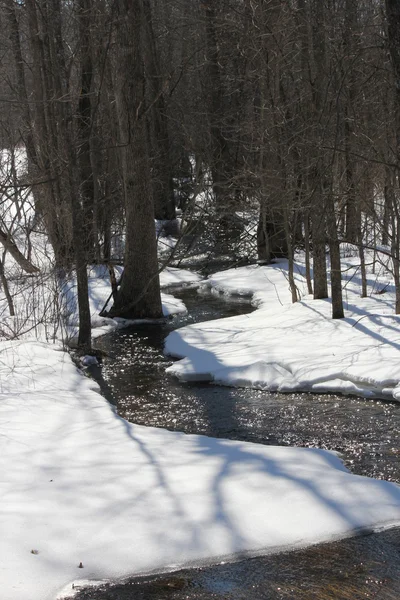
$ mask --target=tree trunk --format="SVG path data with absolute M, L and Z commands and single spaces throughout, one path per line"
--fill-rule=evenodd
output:
M 156 219 L 165 220 L 174 220 L 176 216 L 171 161 L 171 149 L 169 136 L 164 85 L 166 78 L 161 72 L 158 49 L 154 32 L 151 5 L 149 0 L 143 0 L 146 30 L 145 29 L 146 42 L 144 46 L 146 50 L 147 78 L 151 87 L 151 99 L 152 109 L 150 113 L 150 138 L 152 165 L 152 175 L 151 180 Z
M 39 23 L 39 15 L 43 16 L 44 6 L 38 6 L 36 0 L 26 0 L 26 5 L 29 29 L 29 37 L 32 53 L 32 82 L 34 105 L 34 114 L 32 118 L 32 128 L 37 157 L 38 167 L 43 183 L 35 187 L 36 203 L 38 209 L 43 218 L 48 236 L 54 251 L 57 266 L 70 267 L 72 258 L 70 223 L 71 216 L 63 201 L 57 171 L 60 158 L 59 149 L 57 141 L 58 137 L 56 129 L 60 120 L 58 116 L 54 114 L 53 106 L 55 101 L 55 94 L 50 75 L 57 66 L 52 69 L 48 49 L 48 33 L 44 24 Z M 47 23 L 51 23 L 51 19 L 47 19 Z
M 270 247 L 269 236 L 267 228 L 267 217 L 266 212 L 265 201 L 262 201 L 260 205 L 259 219 L 257 229 L 257 252 L 259 261 L 265 264 L 271 264 L 271 252 Z
M 10 316 L 13 317 L 15 316 L 15 311 L 12 297 L 9 288 L 7 279 L 5 275 L 4 268 L 5 257 L 6 253 L 4 252 L 2 258 L 0 258 L 0 281 L 3 287 L 4 293 L 6 297 L 7 302 Z
M 305 258 L 306 276 L 307 288 L 308 294 L 313 294 L 313 290 L 311 273 L 310 258 L 310 237 L 309 216 L 308 211 L 306 211 L 304 215 L 304 229 L 305 251 Z
M 400 240 L 400 217 L 397 212 L 398 211 L 393 210 L 392 215 L 392 233 L 391 242 L 392 240 L 391 248 L 393 271 L 394 282 L 395 286 L 395 313 L 400 315 L 400 246 L 399 248 Z
M 31 274 L 39 272 L 39 268 L 33 265 L 20 251 L 17 246 L 13 241 L 10 235 L 0 229 L 0 242 L 9 253 L 23 270 L 28 273 Z
M 234 192 L 231 179 L 232 159 L 229 154 L 228 143 L 223 133 L 223 120 L 227 118 L 224 112 L 222 80 L 217 38 L 216 23 L 218 5 L 212 0 L 200 0 L 201 6 L 204 11 L 205 18 L 207 67 L 206 73 L 207 81 L 206 87 L 207 93 L 208 112 L 210 124 L 211 164 L 212 182 L 216 205 L 217 214 L 220 224 L 220 235 L 224 237 L 234 205 Z
M 335 319 L 343 318 L 344 314 L 342 296 L 342 282 L 341 273 L 340 250 L 340 245 L 338 240 L 334 205 L 332 196 L 327 199 L 327 211 L 326 215 L 330 254 L 331 270 L 331 285 L 332 307 L 332 318 Z
M 314 299 L 323 299 L 328 297 L 327 271 L 326 262 L 326 242 L 325 219 L 325 199 L 322 190 L 317 195 L 318 200 L 313 199 L 312 228 L 313 259 Z
M 385 0 L 388 26 L 388 38 L 389 48 L 392 64 L 394 79 L 395 107 L 396 149 L 396 184 L 399 185 L 400 167 L 400 3 L 396 0 Z M 399 208 L 395 196 L 392 208 L 392 233 L 391 237 L 392 245 L 393 266 L 396 294 L 395 310 L 396 314 L 400 314 L 400 276 L 399 272 L 400 256 L 400 223 Z
M 79 322 L 78 345 L 84 352 L 91 348 L 91 325 L 89 301 L 86 256 L 84 245 L 85 237 L 83 229 L 83 219 L 79 191 L 79 183 L 77 153 L 74 125 L 74 104 L 71 96 L 62 35 L 62 19 L 61 0 L 49 0 L 41 6 L 41 15 L 45 19 L 42 25 L 45 32 L 40 65 L 43 76 L 43 95 L 46 99 L 47 123 L 50 137 L 47 141 L 49 150 L 55 154 L 50 159 L 59 207 L 57 218 L 61 230 L 64 226 L 63 218 L 68 221 L 68 231 L 72 244 L 70 259 L 76 268 Z
M 33 131 L 31 114 L 29 106 L 24 67 L 24 60 L 22 54 L 20 39 L 20 34 L 19 25 L 15 11 L 16 7 L 14 0 L 4 0 L 4 7 L 6 16 L 8 20 L 10 31 L 10 38 L 14 59 L 17 84 L 16 89 L 17 100 L 22 103 L 21 111 L 23 124 L 25 129 L 24 134 L 24 141 L 26 148 L 30 169 L 33 165 L 37 166 L 37 159 L 32 132 Z
M 359 253 L 360 263 L 361 285 L 361 297 L 363 298 L 367 297 L 367 275 L 366 270 L 365 255 L 363 241 L 363 234 L 361 224 L 361 216 L 359 219 L 359 228 L 357 232 L 357 238 L 359 241 Z
M 395 197 L 393 179 L 393 174 L 392 169 L 386 166 L 385 171 L 384 198 L 384 202 L 382 222 L 381 239 L 382 245 L 388 246 L 391 235 L 390 228 L 390 218 L 391 212 L 395 202 Z
M 346 92 L 344 114 L 344 142 L 345 152 L 346 194 L 346 238 L 354 243 L 361 243 L 357 236 L 361 228 L 361 211 L 357 205 L 356 189 L 355 184 L 355 159 L 351 152 L 352 148 L 354 114 L 355 110 L 354 104 L 355 98 L 355 81 L 353 63 L 358 43 L 356 34 L 357 24 L 357 7 L 356 0 L 345 0 L 345 23 L 343 40 L 344 50 L 344 65 L 345 73 L 343 73 Z
M 157 257 L 156 238 L 154 219 L 154 209 L 151 193 L 149 157 L 147 143 L 146 124 L 143 112 L 145 100 L 145 78 L 143 54 L 143 41 L 144 17 L 142 0 L 132 0 L 119 5 L 118 42 L 120 52 L 117 79 L 117 96 L 119 123 L 121 138 L 127 140 L 121 146 L 121 154 L 123 170 L 126 213 L 126 240 L 123 278 L 116 300 L 109 315 L 130 318 L 158 318 L 162 316 Z
M 92 0 L 78 0 L 78 15 L 80 39 L 80 90 L 77 119 L 78 131 L 78 160 L 80 180 L 80 194 L 82 201 L 82 214 L 83 218 L 82 229 L 84 233 L 84 244 L 87 257 L 94 257 L 96 244 L 94 233 L 94 181 L 91 154 L 91 138 L 93 126 L 91 91 L 93 73 L 91 41 L 90 35 L 92 20 Z
M 325 13 L 324 4 L 319 0 L 314 0 L 313 5 L 314 18 L 313 27 L 313 54 L 315 66 L 315 78 L 313 84 L 313 102 L 316 137 L 316 143 L 315 152 L 313 157 L 314 165 L 312 172 L 314 192 L 312 199 L 312 232 L 313 250 L 314 298 L 318 299 L 327 298 L 328 294 L 325 247 L 326 243 L 325 213 L 326 209 L 326 201 L 325 197 L 326 191 L 326 169 L 324 152 L 317 147 L 322 144 L 324 134 L 321 121 L 324 108 L 324 95 L 326 83 L 326 64 Z
M 289 211 L 285 209 L 284 220 L 284 225 L 286 238 L 287 242 L 288 252 L 288 275 L 289 285 L 291 293 L 292 303 L 297 302 L 299 298 L 294 276 L 294 253 L 292 245 L 292 241 L 293 237 L 290 226 L 289 219 Z

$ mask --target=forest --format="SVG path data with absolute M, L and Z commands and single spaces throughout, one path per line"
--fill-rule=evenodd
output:
M 210 247 L 221 254 L 240 242 L 246 229 L 242 216 L 256 213 L 258 225 L 253 231 L 252 256 L 267 264 L 281 256 L 289 259 L 289 279 L 293 302 L 299 299 L 293 277 L 293 256 L 298 249 L 304 250 L 308 291 L 317 299 L 328 297 L 327 252 L 329 248 L 333 318 L 343 318 L 339 244 L 346 241 L 358 247 L 363 285 L 362 292 L 366 296 L 365 248 L 380 248 L 389 256 L 397 293 L 396 312 L 400 312 L 399 246 L 400 232 L 398 173 L 400 143 L 400 9 L 396 1 L 316 0 L 169 0 L 165 2 L 146 0 L 117 1 L 95 0 L 2 0 L 0 77 L 2 83 L 0 128 L 3 168 L 0 240 L 5 251 L 29 274 L 37 269 L 30 255 L 17 247 L 29 248 L 32 232 L 45 232 L 51 245 L 55 276 L 76 269 L 79 301 L 80 345 L 90 347 L 90 321 L 86 265 L 93 263 L 111 265 L 114 259 L 124 260 L 124 275 L 119 286 L 114 282 L 114 303 L 109 316 L 156 317 L 161 315 L 154 217 L 172 234 L 195 233 L 201 222 L 210 236 Z M 26 167 L 20 177 L 17 155 L 22 147 L 26 152 Z M 2 268 L 2 285 L 7 290 L 7 279 Z M 21 210 L 29 195 L 30 210 Z
M 0 595 L 2 600 L 297 600 L 392 600 L 400 597 L 400 0 L 0 0 Z

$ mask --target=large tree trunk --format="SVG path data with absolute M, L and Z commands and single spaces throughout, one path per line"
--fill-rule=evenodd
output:
M 54 113 L 55 93 L 51 75 L 59 68 L 57 66 L 51 67 L 51 60 L 49 55 L 47 23 L 52 23 L 48 17 L 45 23 L 39 21 L 39 16 L 44 19 L 44 6 L 39 6 L 35 0 L 26 0 L 26 6 L 29 29 L 29 38 L 32 54 L 32 84 L 34 104 L 32 119 L 32 128 L 40 179 L 44 182 L 35 187 L 37 207 L 44 221 L 49 239 L 54 251 L 57 266 L 69 267 L 72 261 L 71 216 L 69 209 L 63 201 L 58 174 L 60 160 L 57 125 L 60 121 L 60 117 Z
M 388 25 L 388 37 L 389 47 L 392 63 L 394 79 L 395 107 L 396 147 L 396 182 L 399 186 L 400 168 L 400 3 L 396 0 L 386 0 L 386 9 Z M 399 208 L 395 196 L 392 208 L 392 255 L 394 276 L 396 292 L 395 313 L 400 315 L 400 277 L 399 272 L 400 266 L 400 250 L 399 246 L 400 240 L 400 221 Z
M 47 69 L 51 68 L 51 84 L 56 97 L 52 107 L 54 114 L 58 119 L 57 140 L 60 164 L 64 163 L 65 167 L 58 173 L 58 183 L 63 204 L 69 212 L 72 226 L 73 258 L 77 279 L 78 310 L 79 316 L 78 347 L 87 352 L 91 346 L 91 325 L 87 269 L 87 256 L 85 250 L 85 238 L 84 221 L 79 186 L 77 149 L 73 125 L 73 101 L 62 101 L 63 98 L 69 98 L 70 93 L 67 68 L 63 45 L 61 0 L 49 0 L 48 24 L 49 30 L 48 46 L 47 50 L 50 62 L 46 65 Z
M 120 4 L 118 17 L 119 71 L 117 75 L 117 97 L 120 133 L 124 142 L 121 147 L 126 211 L 126 239 L 124 265 L 124 272 L 116 300 L 109 315 L 130 318 L 157 318 L 162 316 L 157 257 L 156 238 L 154 219 L 154 210 L 151 192 L 149 156 L 147 144 L 146 123 L 144 116 L 145 90 L 145 79 L 143 55 L 143 37 L 144 17 L 142 0 L 133 0 Z
M 232 168 L 233 160 L 230 155 L 228 142 L 224 135 L 223 122 L 228 118 L 224 113 L 224 105 L 222 77 L 216 26 L 217 12 L 221 8 L 212 0 L 200 0 L 201 7 L 204 11 L 206 34 L 206 48 L 207 64 L 206 75 L 207 79 L 206 88 L 206 95 L 210 128 L 211 163 L 212 183 L 216 205 L 217 217 L 220 222 L 219 232 L 222 237 L 220 241 L 224 242 L 224 238 L 235 203 L 235 197 Z
M 21 105 L 21 115 L 24 128 L 23 135 L 23 140 L 25 144 L 30 168 L 34 165 L 37 166 L 37 160 L 32 131 L 32 122 L 31 113 L 28 100 L 28 95 L 24 67 L 24 61 L 21 48 L 19 24 L 16 13 L 16 5 L 14 0 L 4 0 L 4 9 L 9 25 L 11 45 L 15 64 L 16 84 L 16 99 Z
M 345 222 L 346 228 L 346 238 L 354 243 L 362 244 L 362 240 L 358 239 L 358 234 L 361 229 L 361 212 L 358 205 L 356 193 L 355 178 L 355 160 L 352 154 L 354 118 L 356 109 L 354 105 L 356 92 L 356 85 L 354 69 L 354 56 L 358 50 L 357 21 L 357 4 L 356 0 L 345 0 L 345 20 L 343 40 L 344 49 L 343 74 L 345 92 L 344 125 L 345 168 L 346 180 L 346 218 Z
M 80 193 L 82 204 L 84 243 L 87 256 L 94 258 L 96 245 L 94 219 L 95 214 L 94 205 L 95 192 L 91 150 L 91 139 L 93 127 L 91 91 L 93 73 L 91 39 L 90 33 L 92 22 L 92 0 L 78 0 L 78 13 L 80 40 L 80 93 L 78 105 L 78 117 L 77 121 L 78 129 L 78 160 L 80 180 Z
M 31 27 L 32 45 L 34 57 L 38 62 L 35 66 L 39 80 L 37 84 L 36 94 L 42 104 L 37 108 L 40 124 L 37 143 L 46 170 L 52 178 L 51 196 L 46 197 L 44 210 L 48 211 L 46 224 L 55 235 L 54 250 L 60 266 L 64 266 L 65 262 L 74 264 L 76 270 L 79 320 L 78 346 L 85 351 L 91 347 L 91 329 L 86 262 L 84 243 L 83 221 L 79 191 L 77 151 L 74 126 L 74 105 L 69 87 L 69 75 L 65 57 L 62 30 L 62 19 L 61 0 L 47 0 L 40 3 L 27 0 L 28 14 Z M 50 206 L 53 199 L 55 206 Z
M 145 43 L 148 78 L 152 96 L 150 100 L 152 107 L 150 114 L 150 138 L 152 173 L 151 181 L 156 220 L 174 220 L 176 217 L 171 160 L 171 149 L 166 109 L 165 90 L 165 74 L 161 73 L 158 48 L 154 31 L 151 5 L 149 0 L 143 0 L 146 28 L 145 33 L 147 38 Z
M 313 158 L 315 166 L 312 170 L 314 191 L 312 203 L 312 230 L 313 250 L 314 298 L 320 299 L 328 297 L 326 262 L 326 229 L 325 225 L 326 197 L 326 167 L 324 153 L 321 148 L 322 144 L 323 129 L 321 121 L 324 108 L 324 95 L 326 83 L 326 62 L 325 17 L 324 4 L 319 0 L 314 0 L 313 5 L 314 14 L 313 31 L 313 55 L 315 66 L 315 78 L 313 83 L 314 115 L 316 138 L 315 152 Z

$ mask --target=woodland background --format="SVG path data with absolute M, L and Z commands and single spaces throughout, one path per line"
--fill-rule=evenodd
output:
M 34 274 L 38 269 L 31 256 L 29 240 L 34 232 L 45 232 L 52 247 L 54 272 L 58 278 L 74 269 L 77 275 L 81 346 L 90 346 L 90 319 L 86 265 L 97 263 L 111 265 L 123 257 L 125 271 L 119 286 L 114 281 L 114 303 L 108 316 L 161 317 L 155 218 L 166 232 L 186 236 L 202 226 L 215 253 L 233 252 L 242 239 L 247 214 L 258 215 L 254 245 L 259 260 L 268 263 L 276 257 L 288 257 L 292 301 L 298 300 L 293 275 L 293 258 L 297 249 L 305 252 L 308 291 L 316 298 L 327 298 L 330 275 L 333 318 L 343 317 L 340 257 L 340 242 L 353 243 L 360 254 L 363 296 L 366 292 L 364 249 L 375 248 L 389 256 L 397 292 L 396 312 L 400 313 L 400 201 L 399 186 L 400 142 L 400 4 L 394 0 L 0 0 L 0 142 L 7 167 L 0 184 L 0 240 L 4 250 L 0 265 L 1 282 L 7 295 L 7 279 L 4 267 L 6 253 L 14 258 L 23 271 Z M 27 167 L 21 175 L 17 164 L 21 148 L 26 149 Z M 122 257 L 116 240 L 124 239 Z M 21 209 L 29 201 L 30 211 Z

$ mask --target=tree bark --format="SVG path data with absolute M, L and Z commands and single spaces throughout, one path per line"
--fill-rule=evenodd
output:
M 333 199 L 332 197 L 327 199 L 327 212 L 326 216 L 327 224 L 327 229 L 329 241 L 330 258 L 331 266 L 331 285 L 332 307 L 332 318 L 335 319 L 343 318 L 344 314 L 342 296 L 342 283 L 341 272 L 340 249 L 340 245 L 338 239 Z
M 318 146 L 322 145 L 323 128 L 321 122 L 324 105 L 324 94 L 326 83 L 326 62 L 325 17 L 324 4 L 319 0 L 314 0 L 313 5 L 314 16 L 313 29 L 313 52 L 315 67 L 315 74 L 312 87 L 314 104 L 314 125 L 316 136 L 316 152 L 313 157 L 314 165 L 312 172 L 314 191 L 312 205 L 312 227 L 314 290 L 314 299 L 328 298 L 328 293 L 326 263 L 326 233 L 325 220 L 326 206 L 325 159 L 323 150 L 318 151 Z
M 218 5 L 213 0 L 199 0 L 205 16 L 207 69 L 206 73 L 207 81 L 206 86 L 207 94 L 208 114 L 210 125 L 211 164 L 212 182 L 216 205 L 217 217 L 220 223 L 219 231 L 223 241 L 232 211 L 234 207 L 234 187 L 232 179 L 232 166 L 233 160 L 230 155 L 228 143 L 223 131 L 223 122 L 227 117 L 224 113 L 223 88 L 220 59 L 219 55 L 216 25 Z
M 38 6 L 36 0 L 26 0 L 26 6 L 29 29 L 29 38 L 32 54 L 32 86 L 34 105 L 32 119 L 32 128 L 40 179 L 45 182 L 35 187 L 35 194 L 39 194 L 37 201 L 37 207 L 43 218 L 48 236 L 54 251 L 57 266 L 70 267 L 72 258 L 70 224 L 71 217 L 62 199 L 58 173 L 59 150 L 57 140 L 56 124 L 59 120 L 54 113 L 53 106 L 55 99 L 50 74 L 54 70 L 50 67 L 51 61 L 46 50 L 48 33 L 44 24 L 39 23 L 39 14 L 44 18 L 43 12 L 44 6 Z
M 61 213 L 67 216 L 70 222 L 70 232 L 72 243 L 72 260 L 76 269 L 79 322 L 78 339 L 78 347 L 83 351 L 88 351 L 91 346 L 91 325 L 87 270 L 87 259 L 85 249 L 85 235 L 83 227 L 84 222 L 79 191 L 78 161 L 77 156 L 78 152 L 74 126 L 74 104 L 71 93 L 62 34 L 62 19 L 61 0 L 47 0 L 42 7 L 47 9 L 46 18 L 46 32 L 44 48 L 45 60 L 42 67 L 45 75 L 47 106 L 50 121 L 49 125 L 53 141 L 52 150 L 56 150 L 55 176 L 60 202 Z
M 305 260 L 306 276 L 307 288 L 308 294 L 313 294 L 313 290 L 311 273 L 310 254 L 310 231 L 309 220 L 310 222 L 308 211 L 304 212 L 304 229 L 305 251 Z
M 343 39 L 344 45 L 344 61 L 345 72 L 344 74 L 346 95 L 344 113 L 344 133 L 345 163 L 346 183 L 347 187 L 346 194 L 346 238 L 360 244 L 363 242 L 357 236 L 361 229 L 361 212 L 357 204 L 355 180 L 355 160 L 351 152 L 352 148 L 353 126 L 354 116 L 355 86 L 354 69 L 353 65 L 356 46 L 355 36 L 357 24 L 357 9 L 356 0 L 345 0 L 345 26 Z
M 294 253 L 292 245 L 292 241 L 293 237 L 289 221 L 289 211 L 285 209 L 284 220 L 284 225 L 286 238 L 287 242 L 288 252 L 288 275 L 289 285 L 291 293 L 292 303 L 297 302 L 299 298 L 294 276 Z
M 16 13 L 16 5 L 14 0 L 4 0 L 4 5 L 6 16 L 8 20 L 10 32 L 10 38 L 14 59 L 17 84 L 16 88 L 17 96 L 17 100 L 22 103 L 21 111 L 23 124 L 25 129 L 24 134 L 24 142 L 26 147 L 29 164 L 30 167 L 37 166 L 37 160 L 36 151 L 33 138 L 32 129 L 32 122 L 31 113 L 29 105 L 24 67 L 24 63 L 21 46 L 19 25 Z
M 396 182 L 399 186 L 400 166 L 400 3 L 396 0 L 385 0 L 388 29 L 388 41 L 394 77 L 395 113 L 396 143 Z M 400 314 L 400 250 L 399 246 L 400 240 L 400 221 L 399 208 L 395 196 L 392 208 L 392 229 L 391 238 L 392 244 L 393 266 L 396 293 L 395 310 L 396 314 Z
M 39 272 L 39 268 L 33 265 L 20 251 L 10 236 L 5 232 L 0 229 L 0 242 L 3 246 L 5 250 L 9 252 L 9 253 L 23 270 L 28 273 L 31 274 Z
M 15 317 L 15 310 L 13 300 L 9 288 L 7 279 L 5 275 L 4 267 L 5 255 L 5 251 L 2 258 L 0 258 L 0 281 L 4 291 L 9 309 L 9 313 L 11 317 Z
M 359 241 L 359 253 L 360 263 L 361 285 L 361 297 L 363 298 L 367 297 L 367 276 L 365 258 L 365 254 L 363 242 L 362 228 L 361 221 L 361 216 L 359 222 L 359 228 L 357 232 L 357 238 Z
M 77 119 L 78 131 L 78 160 L 80 179 L 80 194 L 82 201 L 82 208 L 84 240 L 85 249 L 88 256 L 94 257 L 96 245 L 94 219 L 95 214 L 94 205 L 95 194 L 91 152 L 91 138 L 93 126 L 91 91 L 93 72 L 91 41 L 90 31 L 92 20 L 92 0 L 78 0 L 78 14 L 80 41 L 80 90 Z
M 119 67 L 117 77 L 117 101 L 121 139 L 125 140 L 121 148 L 121 155 L 123 171 L 126 215 L 126 236 L 124 266 L 124 273 L 115 303 L 109 315 L 130 318 L 158 318 L 162 316 L 157 257 L 156 236 L 154 218 L 154 208 L 151 193 L 149 156 L 147 143 L 146 124 L 143 112 L 145 101 L 145 78 L 143 52 L 144 32 L 144 16 L 142 0 L 122 1 L 118 8 L 118 25 Z
M 174 220 L 176 216 L 171 160 L 171 150 L 166 107 L 165 91 L 164 89 L 166 77 L 161 72 L 159 57 L 159 52 L 154 31 L 151 5 L 149 0 L 143 0 L 143 5 L 146 29 L 145 28 L 146 44 L 145 60 L 147 65 L 147 77 L 151 90 L 151 99 L 152 109 L 150 113 L 150 138 L 152 173 L 151 181 L 156 220 Z

